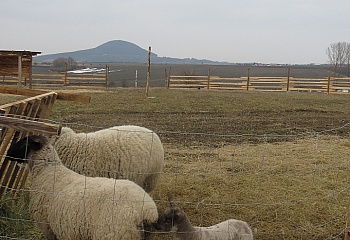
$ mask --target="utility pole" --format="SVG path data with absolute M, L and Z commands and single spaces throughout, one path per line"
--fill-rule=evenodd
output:
M 146 94 L 145 96 L 147 99 L 149 90 L 150 78 L 150 61 L 151 47 L 149 47 L 148 54 L 148 67 L 147 74 L 146 89 Z

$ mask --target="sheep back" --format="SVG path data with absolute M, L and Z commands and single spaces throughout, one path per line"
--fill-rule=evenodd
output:
M 128 180 L 117 180 L 113 179 L 84 177 L 66 168 L 62 165 L 48 166 L 45 170 L 35 176 L 32 181 L 31 192 L 30 210 L 33 217 L 38 223 L 43 232 L 47 231 L 48 225 L 59 239 L 136 239 L 140 239 L 140 230 L 143 223 L 147 222 L 151 223 L 156 221 L 158 217 L 157 207 L 151 197 L 139 186 Z
M 64 127 L 60 136 L 56 141 L 54 145 L 62 162 L 69 168 L 83 175 L 95 177 L 105 177 L 119 179 L 128 179 L 136 183 L 148 192 L 154 189 L 162 171 L 164 163 L 164 151 L 163 146 L 157 134 L 145 127 L 131 126 L 118 126 L 89 133 L 75 133 L 72 129 Z

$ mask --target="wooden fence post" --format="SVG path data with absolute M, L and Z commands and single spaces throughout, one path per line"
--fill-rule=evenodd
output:
M 33 88 L 32 83 L 33 78 L 32 67 L 32 56 L 30 56 L 30 61 L 29 65 L 30 63 L 29 72 L 29 89 L 32 89 Z M 27 83 L 25 83 L 25 86 L 27 86 Z
M 167 87 L 169 90 L 170 85 L 171 73 L 171 67 L 169 67 L 168 79 L 167 83 Z
M 208 68 L 208 75 L 207 86 L 208 91 L 210 87 L 210 68 Z
M 22 57 L 20 54 L 18 57 L 18 87 L 21 88 L 22 88 Z
M 108 87 L 109 75 L 109 67 L 110 66 L 106 65 L 106 70 L 105 79 L 105 83 L 106 89 Z
M 329 95 L 330 91 L 330 67 L 328 70 L 328 77 L 327 88 L 327 92 Z
M 248 72 L 247 83 L 246 90 L 248 91 L 249 90 L 250 78 L 250 68 L 248 68 Z
M 150 61 L 151 47 L 149 47 L 148 54 L 148 66 L 147 75 L 146 88 L 146 92 L 145 96 L 147 99 L 149 90 L 150 74 Z
M 65 67 L 64 80 L 64 85 L 67 86 L 67 63 L 65 63 Z
M 165 79 L 164 77 L 165 82 L 165 86 L 167 86 L 167 80 L 168 78 L 167 73 L 167 69 L 165 67 Z
M 135 88 L 139 87 L 138 86 L 138 70 L 136 70 L 135 73 Z
M 289 91 L 290 77 L 290 68 L 288 68 L 288 72 L 287 81 L 287 93 Z

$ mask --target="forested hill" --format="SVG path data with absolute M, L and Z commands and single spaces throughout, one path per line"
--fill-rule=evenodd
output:
M 147 63 L 148 55 L 148 50 L 143 49 L 135 44 L 125 41 L 121 40 L 113 40 L 94 48 L 69 52 L 37 56 L 38 57 L 34 57 L 34 61 L 39 62 L 45 62 L 52 61 L 58 58 L 65 58 L 72 57 L 75 61 L 80 62 L 119 62 L 142 63 Z M 156 53 L 151 53 L 151 63 L 162 63 L 197 64 L 224 64 L 226 63 L 212 61 L 208 60 L 200 60 L 192 58 L 187 58 L 183 59 L 167 57 L 158 57 Z

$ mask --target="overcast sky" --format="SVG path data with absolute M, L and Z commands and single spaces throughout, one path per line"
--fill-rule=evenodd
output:
M 329 62 L 325 51 L 332 42 L 350 42 L 350 0 L 205 0 L 19 0 L 0 0 L 0 36 L 0 49 L 7 50 L 21 50 L 40 51 L 44 54 L 58 53 L 93 48 L 111 40 L 123 40 L 131 42 L 146 50 L 150 45 L 153 53 L 167 57 L 207 59 L 219 61 L 239 62 L 286 63 L 324 63 Z

